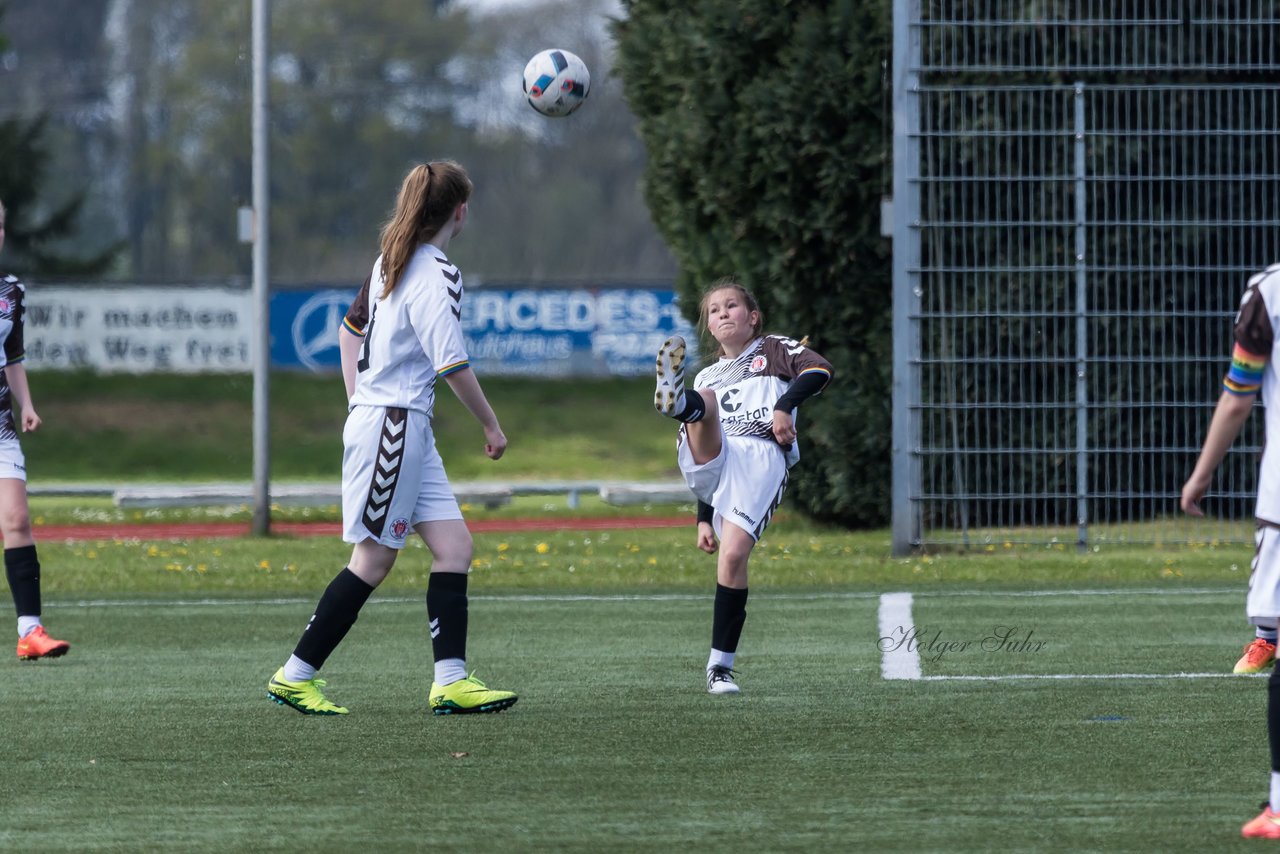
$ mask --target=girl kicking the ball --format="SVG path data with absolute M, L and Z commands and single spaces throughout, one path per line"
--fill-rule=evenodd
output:
M 706 291 L 700 303 L 700 326 L 713 337 L 718 346 L 714 361 L 698 373 L 691 389 L 684 386 L 685 341 L 676 335 L 666 340 L 658 352 L 655 406 L 660 413 L 682 422 L 677 447 L 678 464 L 698 501 L 697 546 L 706 553 L 718 553 L 711 650 L 706 669 L 706 689 L 713 694 L 739 693 L 733 665 L 746 614 L 749 555 L 780 503 L 790 469 L 799 458 L 795 412 L 800 403 L 824 390 L 834 373 L 829 362 L 803 342 L 779 335 L 761 335 L 763 316 L 755 299 L 743 285 L 723 278 Z

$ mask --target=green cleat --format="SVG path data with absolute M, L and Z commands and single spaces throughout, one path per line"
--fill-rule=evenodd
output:
M 429 701 L 433 713 L 437 715 L 500 712 L 514 705 L 519 697 L 513 692 L 488 689 L 483 683 L 473 677 L 469 677 L 443 686 L 433 682 Z
M 269 681 L 267 688 L 268 697 L 278 704 L 289 706 L 304 714 L 329 715 L 348 715 L 348 708 L 338 706 L 326 699 L 319 689 L 328 683 L 321 679 L 315 679 L 299 682 L 291 682 L 284 679 L 284 668 L 280 668 Z

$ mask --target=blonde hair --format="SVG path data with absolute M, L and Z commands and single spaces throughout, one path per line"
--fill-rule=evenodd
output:
M 752 328 L 753 339 L 762 333 L 764 316 L 755 297 L 746 287 L 730 277 L 723 277 L 715 282 L 704 291 L 699 303 L 698 327 L 702 338 L 708 343 L 714 342 L 716 352 L 710 358 L 719 358 L 726 355 L 721 344 L 710 334 L 708 309 L 711 295 L 718 291 L 726 289 L 736 290 L 746 305 L 749 311 L 757 313 L 757 319 Z
M 385 298 L 393 292 L 418 247 L 442 230 L 453 217 L 459 206 L 468 201 L 474 187 L 464 168 L 454 161 L 446 160 L 416 165 L 403 180 L 392 217 L 382 228 L 381 239 L 383 287 L 380 298 Z

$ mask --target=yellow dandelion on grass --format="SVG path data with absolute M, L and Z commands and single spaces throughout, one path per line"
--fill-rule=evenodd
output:
M 535 551 L 539 554 L 547 554 L 550 550 L 550 546 L 544 542 L 539 542 L 535 547 Z
M 265 570 L 270 570 L 270 560 L 264 559 L 258 563 L 258 567 Z

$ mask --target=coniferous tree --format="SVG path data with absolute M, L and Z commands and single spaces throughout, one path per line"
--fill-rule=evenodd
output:
M 882 68 L 889 55 L 890 7 L 884 0 L 644 0 L 624 0 L 625 17 L 617 22 L 618 70 L 647 149 L 646 194 L 654 219 L 681 266 L 678 287 L 691 320 L 701 291 L 720 276 L 734 276 L 756 294 L 764 311 L 766 330 L 808 336 L 836 367 L 837 381 L 799 415 L 803 458 L 793 473 L 792 501 L 817 518 L 853 525 L 883 524 L 888 518 L 890 477 L 891 247 L 879 234 L 879 203 L 888 175 Z

